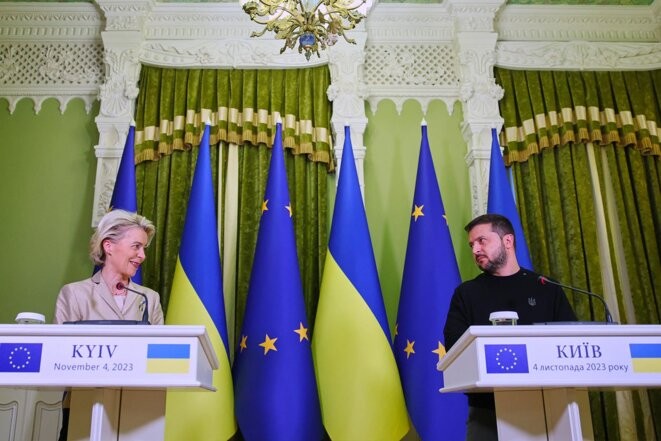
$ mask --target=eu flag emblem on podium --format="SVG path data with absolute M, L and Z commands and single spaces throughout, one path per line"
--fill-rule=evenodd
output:
M 40 370 L 42 347 L 42 343 L 2 343 L 0 346 L 0 372 L 39 372 Z
M 512 344 L 510 345 L 485 345 L 486 369 L 487 373 L 529 373 L 526 344 Z

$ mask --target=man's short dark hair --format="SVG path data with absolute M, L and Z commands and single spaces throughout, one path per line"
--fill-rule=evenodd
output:
M 514 238 L 514 246 L 516 246 L 516 236 L 512 224 L 508 218 L 502 215 L 493 213 L 477 216 L 465 226 L 465 231 L 470 232 L 476 225 L 491 224 L 492 230 L 498 234 L 501 239 L 507 234 L 512 234 Z

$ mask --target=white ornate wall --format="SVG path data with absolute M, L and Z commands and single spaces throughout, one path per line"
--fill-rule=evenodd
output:
M 133 111 L 140 65 L 257 68 L 278 68 L 329 64 L 332 82 L 327 95 L 334 102 L 332 120 L 337 158 L 341 160 L 344 124 L 350 124 L 358 169 L 362 183 L 363 135 L 367 121 L 363 102 L 375 106 L 381 99 L 392 99 L 399 108 L 406 99 L 416 99 L 425 111 L 430 100 L 443 100 L 451 113 L 457 100 L 462 103 L 464 116 L 463 132 L 468 146 L 466 161 L 470 171 L 474 213 L 485 210 L 491 127 L 501 128 L 502 123 L 497 104 L 503 92 L 493 79 L 493 65 L 519 69 L 647 70 L 661 68 L 661 0 L 657 0 L 650 6 L 507 6 L 504 0 L 446 0 L 439 4 L 377 4 L 362 27 L 351 34 L 358 45 L 340 43 L 308 62 L 294 50 L 279 54 L 282 43 L 269 37 L 249 39 L 250 32 L 258 29 L 235 3 L 160 3 L 148 0 L 97 0 L 95 4 L 69 3 L 0 3 L 0 96 L 9 100 L 11 112 L 21 98 L 33 99 L 37 113 L 44 98 L 57 98 L 63 111 L 71 98 L 83 99 L 89 112 L 94 100 L 100 99 L 100 112 L 96 119 L 100 137 L 95 150 L 98 159 L 94 201 L 94 221 L 104 212 L 109 201 L 120 156 Z

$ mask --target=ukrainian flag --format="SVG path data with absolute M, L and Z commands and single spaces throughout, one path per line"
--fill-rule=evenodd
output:
M 661 344 L 650 343 L 646 344 L 639 343 L 635 344 L 630 344 L 630 355 L 631 353 L 633 371 L 637 373 L 661 373 Z
M 166 441 L 226 441 L 236 432 L 232 378 L 228 354 L 228 342 L 223 297 L 221 269 L 217 231 L 216 212 L 212 180 L 209 139 L 210 125 L 206 124 L 200 146 L 186 216 L 179 253 L 174 275 L 166 321 L 167 325 L 203 325 L 206 329 L 218 358 L 220 366 L 213 374 L 213 382 L 216 392 L 168 392 L 166 406 Z
M 148 373 L 188 373 L 190 366 L 190 344 L 148 344 L 147 353 L 147 367 L 146 369 Z
M 409 426 L 401 384 L 391 345 L 390 333 L 386 315 L 353 155 L 349 127 L 345 127 L 345 140 L 329 243 L 322 281 L 313 337 L 313 352 L 324 426 L 333 441 L 376 440 L 380 441 L 399 440 L 408 432 Z

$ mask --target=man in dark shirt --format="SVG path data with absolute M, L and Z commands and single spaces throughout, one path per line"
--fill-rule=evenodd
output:
M 538 274 L 519 266 L 515 253 L 515 234 L 511 223 L 506 217 L 496 214 L 486 214 L 473 219 L 465 228 L 475 261 L 483 273 L 472 280 L 463 283 L 456 288 L 452 298 L 444 330 L 446 348 L 450 349 L 467 329 L 472 325 L 489 325 L 489 314 L 495 311 L 516 311 L 519 317 L 518 324 L 525 325 L 541 322 L 562 321 L 575 321 L 576 317 L 562 289 L 552 284 L 543 285 L 538 282 Z M 468 398 L 469 410 L 466 441 L 498 441 L 494 397 L 492 393 L 469 393 Z

